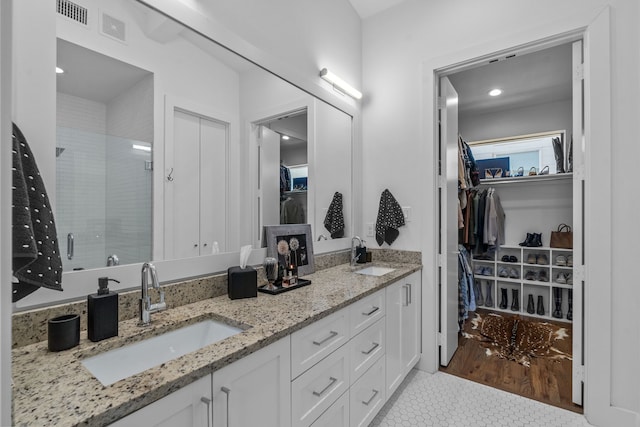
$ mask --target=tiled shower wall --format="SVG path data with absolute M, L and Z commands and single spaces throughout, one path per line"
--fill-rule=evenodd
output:
M 57 95 L 57 146 L 65 149 L 57 159 L 57 192 L 56 223 L 65 272 L 77 268 L 92 268 L 105 266 L 107 255 L 116 254 L 122 264 L 149 260 L 151 255 L 151 237 L 152 171 L 145 169 L 145 161 L 151 161 L 151 153 L 131 148 L 133 144 L 150 146 L 153 139 L 153 78 L 151 74 L 106 104 L 61 93 Z M 67 233 L 74 233 L 75 247 L 73 260 L 67 260 Z M 134 135 L 138 140 L 132 140 L 130 135 Z

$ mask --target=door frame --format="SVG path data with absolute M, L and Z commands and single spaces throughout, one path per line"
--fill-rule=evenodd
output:
M 611 15 L 610 6 L 591 12 L 578 12 L 569 20 L 555 22 L 505 38 L 469 48 L 437 58 L 427 59 L 422 62 L 422 111 L 421 138 L 424 143 L 420 154 L 432 168 L 423 172 L 421 180 L 424 184 L 423 212 L 432 225 L 424 228 L 422 237 L 423 289 L 423 354 L 418 367 L 429 372 L 438 372 L 438 323 L 439 319 L 438 280 L 438 237 L 439 233 L 437 196 L 439 184 L 438 180 L 437 87 L 441 71 L 448 68 L 466 66 L 479 59 L 490 57 L 529 45 L 538 46 L 570 37 L 584 40 L 585 181 L 584 206 L 585 281 L 599 285 L 584 289 L 584 334 L 585 378 L 589 381 L 585 385 L 583 405 L 585 415 L 590 422 L 599 425 L 634 425 L 637 413 L 612 405 L 611 372 L 612 292 L 611 239 L 611 191 L 611 146 Z M 597 169 L 598 180 L 590 179 Z M 598 263 L 588 263 L 592 259 L 597 259 Z

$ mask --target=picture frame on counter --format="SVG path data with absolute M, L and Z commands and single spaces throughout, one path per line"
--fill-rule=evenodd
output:
M 294 224 L 290 225 L 276 225 L 264 226 L 265 237 L 264 241 L 267 249 L 267 256 L 277 258 L 279 264 L 286 268 L 287 266 L 292 265 L 296 268 L 299 276 L 311 274 L 315 272 L 312 232 L 310 224 Z

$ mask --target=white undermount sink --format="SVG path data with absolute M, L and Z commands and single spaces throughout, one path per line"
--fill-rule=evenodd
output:
M 244 330 L 215 320 L 207 320 L 132 344 L 87 358 L 81 362 L 103 385 L 107 386 L 130 376 L 141 372 L 234 335 Z
M 382 276 L 395 270 L 394 268 L 381 267 L 377 266 L 372 266 L 356 271 L 354 273 L 373 276 Z

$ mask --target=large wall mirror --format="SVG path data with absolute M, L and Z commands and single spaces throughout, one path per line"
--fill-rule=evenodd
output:
M 282 196 L 297 199 L 303 211 L 297 222 L 310 223 L 314 237 L 332 238 L 322 224 L 336 191 L 342 195 L 346 236 L 353 232 L 352 203 L 352 117 L 228 50 L 213 41 L 135 0 L 76 1 L 78 7 L 54 10 L 45 2 L 15 8 L 15 49 L 17 53 L 14 119 L 33 149 L 55 208 L 58 237 L 64 266 L 63 293 L 41 289 L 15 305 L 19 309 L 81 297 L 95 291 L 94 275 L 117 276 L 127 266 L 143 262 L 185 259 L 184 267 L 203 263 L 194 260 L 237 252 L 242 244 L 261 245 L 261 226 L 281 222 Z M 263 186 L 279 185 L 281 165 L 287 165 L 295 176 L 287 193 L 270 195 Z M 30 55 L 22 44 L 55 51 L 55 55 Z M 39 80 L 35 69 L 52 70 L 57 66 L 65 72 Z M 48 23 L 35 33 L 28 24 L 34 14 Z M 46 127 L 35 122 L 44 116 L 54 125 Z M 124 283 L 120 288 L 133 287 L 138 283 Z M 270 219 L 264 212 L 278 212 Z M 271 160 L 267 152 L 278 152 Z M 263 180 L 272 174 L 273 182 Z

